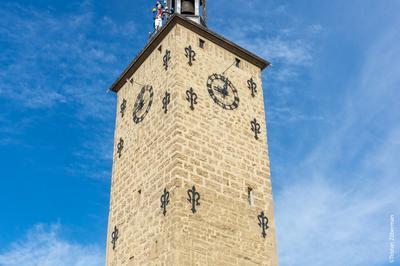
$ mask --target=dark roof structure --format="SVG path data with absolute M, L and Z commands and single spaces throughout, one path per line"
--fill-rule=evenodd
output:
M 228 40 L 218 34 L 199 24 L 186 18 L 179 14 L 174 14 L 167 22 L 160 31 L 155 34 L 148 43 L 136 57 L 127 67 L 119 77 L 112 85 L 109 90 L 116 92 L 118 92 L 126 82 L 126 81 L 140 66 L 147 58 L 158 46 L 164 38 L 173 28 L 177 23 L 191 30 L 204 38 L 221 46 L 228 50 L 237 56 L 245 60 L 258 67 L 262 70 L 269 66 L 269 62 L 243 48 Z

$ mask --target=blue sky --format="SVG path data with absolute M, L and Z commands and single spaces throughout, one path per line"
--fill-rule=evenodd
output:
M 400 265 L 400 241 L 396 238 L 395 263 L 389 264 L 390 215 L 395 215 L 394 229 L 398 235 L 400 220 L 399 190 L 400 184 L 400 30 L 400 2 L 395 0 L 378 1 L 366 0 L 343 1 L 234 0 L 228 1 L 217 0 L 208 2 L 209 28 L 269 60 L 274 65 L 263 74 L 278 238 L 280 265 Z M 0 265 L 103 265 L 108 211 L 116 95 L 106 93 L 107 88 L 145 44 L 152 25 L 151 14 L 152 1 L 48 1 L 3 1 L 0 6 L 0 165 L 2 170 L 0 192 Z

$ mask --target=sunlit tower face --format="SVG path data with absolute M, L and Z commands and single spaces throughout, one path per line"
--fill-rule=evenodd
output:
M 229 41 L 205 27 L 205 10 L 206 0 L 158 0 L 155 19 L 160 23 L 144 48 L 116 80 L 110 89 L 117 94 L 117 108 L 115 128 L 114 153 L 106 259 L 106 266 L 161 265 L 185 266 L 192 265 L 255 265 L 278 266 L 274 215 L 261 73 L 270 63 Z

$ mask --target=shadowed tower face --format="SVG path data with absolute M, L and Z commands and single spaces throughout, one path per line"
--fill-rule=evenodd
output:
M 118 97 L 108 233 L 106 265 L 277 265 L 274 218 L 261 73 L 268 63 L 264 60 L 235 45 L 190 19 L 176 13 L 154 37 L 111 87 Z

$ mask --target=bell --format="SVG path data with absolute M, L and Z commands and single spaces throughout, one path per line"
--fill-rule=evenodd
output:
M 184 14 L 190 15 L 194 15 L 195 13 L 194 0 L 183 0 L 182 3 L 182 9 L 181 13 Z

